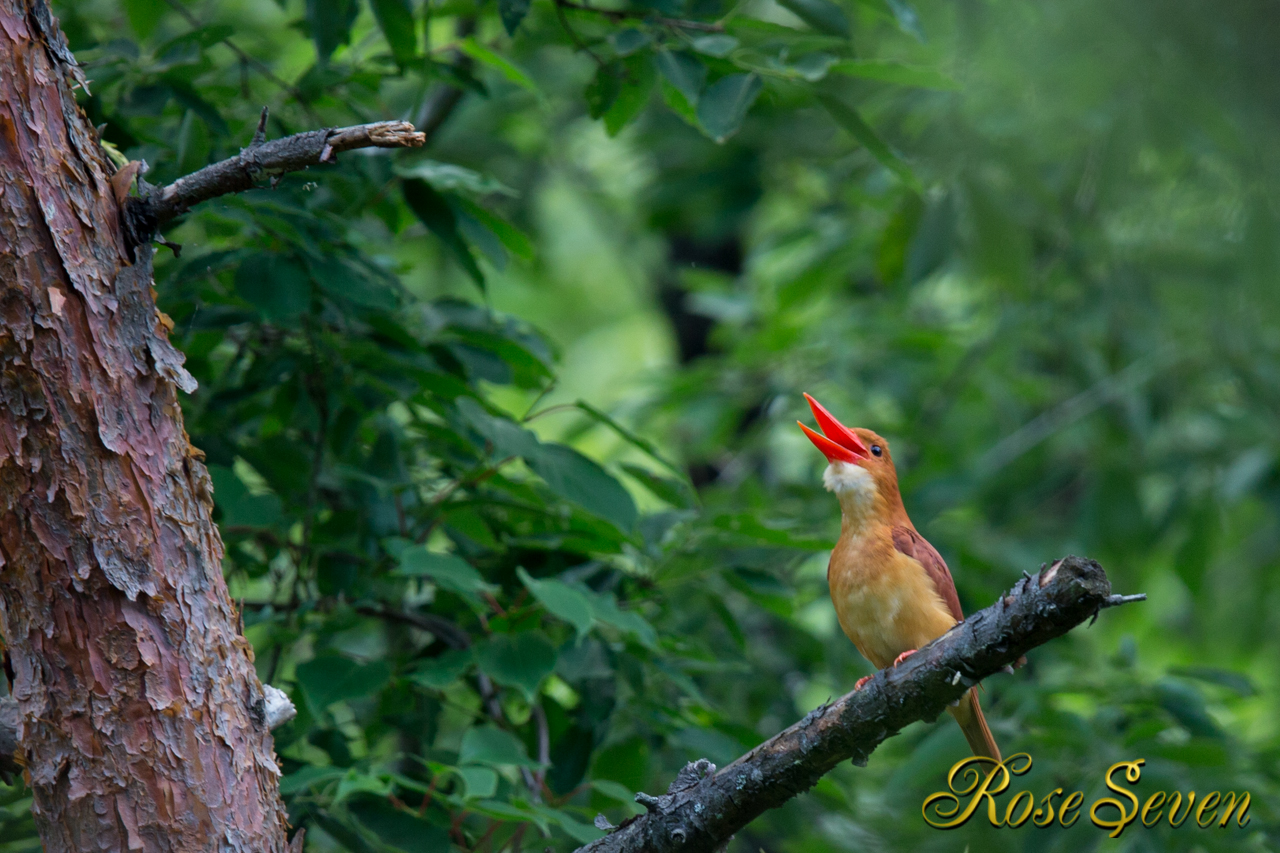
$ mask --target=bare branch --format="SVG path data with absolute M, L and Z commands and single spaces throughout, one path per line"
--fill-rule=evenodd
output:
M 333 161 L 336 154 L 348 150 L 371 147 L 389 148 L 420 147 L 426 139 L 409 122 L 389 121 L 339 128 L 330 128 L 299 133 L 273 141 L 250 145 L 235 156 L 211 165 L 161 188 L 152 188 L 142 196 L 126 199 L 125 220 L 126 236 L 132 247 L 148 241 L 159 227 L 201 202 L 223 195 L 240 192 L 256 187 L 265 180 Z
M 711 853 L 767 809 L 777 807 L 809 788 L 841 761 L 850 760 L 861 767 L 880 743 L 914 721 L 933 719 L 979 680 L 1003 669 L 1029 650 L 1063 634 L 1104 608 L 1134 597 L 1112 595 L 1106 574 L 1096 562 L 1068 556 L 1034 578 L 1025 577 L 994 605 L 976 613 L 896 667 L 878 672 L 866 686 L 810 713 L 805 718 L 719 771 L 705 759 L 689 763 L 662 797 L 639 793 L 636 798 L 649 812 L 624 823 L 612 833 L 580 849 L 579 853 Z

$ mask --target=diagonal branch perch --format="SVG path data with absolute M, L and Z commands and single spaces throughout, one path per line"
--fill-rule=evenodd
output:
M 880 743 L 914 721 L 933 719 L 977 681 L 1005 668 L 1029 650 L 1063 634 L 1105 608 L 1141 598 L 1112 594 L 1104 570 L 1094 561 L 1069 556 L 1033 577 L 1026 576 L 994 605 L 976 613 L 896 667 L 878 672 L 866 686 L 808 714 L 805 718 L 719 771 L 704 759 L 685 766 L 665 796 L 636 795 L 648 810 L 577 853 L 709 853 L 719 848 L 760 814 L 809 789 L 840 762 L 849 759 L 860 766 Z
M 235 156 L 208 166 L 163 187 L 153 188 L 139 196 L 126 199 L 125 216 L 125 231 L 130 250 L 150 240 L 158 228 L 201 202 L 223 195 L 245 191 L 284 174 L 333 161 L 336 153 L 366 147 L 397 148 L 422 146 L 426 139 L 410 122 L 388 121 L 340 128 L 329 128 L 304 132 L 268 142 L 261 141 L 262 123 L 252 143 Z

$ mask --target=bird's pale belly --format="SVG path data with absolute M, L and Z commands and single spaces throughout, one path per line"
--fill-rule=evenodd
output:
M 891 570 L 870 574 L 851 567 L 831 577 L 831 593 L 841 627 L 863 655 L 877 668 L 887 667 L 903 652 L 919 648 L 946 632 L 955 622 L 924 570 L 913 560 L 904 556 L 894 562 Z

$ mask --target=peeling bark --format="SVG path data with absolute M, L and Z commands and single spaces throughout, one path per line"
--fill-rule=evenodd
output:
M 21 733 L 18 756 L 34 795 L 33 813 L 46 851 L 285 851 L 287 844 L 273 745 L 265 721 L 266 696 L 253 668 L 253 650 L 240 634 L 221 571 L 222 544 L 213 521 L 210 478 L 184 430 L 176 393 L 197 387 L 167 337 L 166 319 L 154 307 L 150 246 L 139 246 L 130 265 L 106 161 L 68 83 L 73 61 L 42 0 L 0 0 L 0 217 L 0 631 L 11 658 Z
M 599 816 L 595 825 L 612 833 L 581 848 L 576 853 L 710 853 L 721 849 L 740 830 L 766 810 L 777 807 L 810 788 L 844 759 L 863 767 L 874 748 L 912 722 L 933 719 L 981 679 L 1005 668 L 1029 650 L 1063 634 L 1105 608 L 1145 599 L 1145 595 L 1112 595 L 1106 574 L 1096 562 L 1067 556 L 1034 578 L 1027 576 L 992 606 L 977 612 L 897 666 L 880 671 L 863 687 L 809 713 L 806 717 L 719 771 L 706 758 L 687 764 L 663 796 L 635 795 L 648 812 L 613 828 Z

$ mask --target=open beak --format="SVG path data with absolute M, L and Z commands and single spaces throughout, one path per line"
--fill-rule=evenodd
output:
M 806 392 L 805 396 L 823 434 L 819 434 L 802 423 L 797 423 L 813 443 L 831 463 L 838 461 L 855 464 L 859 459 L 870 457 L 870 451 L 857 435 L 842 424 Z

